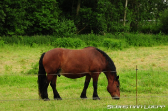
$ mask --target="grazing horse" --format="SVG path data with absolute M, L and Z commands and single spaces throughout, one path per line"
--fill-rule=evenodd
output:
M 83 98 L 87 98 L 86 93 L 91 77 L 93 80 L 93 87 L 94 89 L 93 94 L 93 98 L 94 100 L 98 99 L 99 100 L 100 99 L 97 93 L 97 86 L 99 74 L 103 71 L 106 76 L 108 81 L 107 91 L 109 92 L 113 99 L 119 99 L 120 97 L 119 80 L 119 76 L 117 76 L 116 68 L 113 62 L 109 56 L 106 53 L 99 49 L 94 47 L 86 47 L 86 48 L 79 50 L 73 50 L 62 48 L 56 48 L 42 54 L 41 57 L 39 61 L 38 82 L 39 95 L 42 99 L 47 100 L 49 100 L 47 90 L 49 84 L 49 82 L 53 90 L 54 98 L 55 99 L 61 99 L 61 98 L 56 88 L 56 82 L 57 76 L 60 76 L 60 74 L 66 77 L 74 79 L 86 76 L 86 77 L 83 90 L 80 97 Z

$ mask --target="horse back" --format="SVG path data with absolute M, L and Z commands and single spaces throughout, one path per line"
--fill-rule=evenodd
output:
M 89 48 L 85 48 L 80 50 L 68 50 L 68 49 L 63 52 L 63 57 L 62 61 L 63 60 L 61 65 L 62 69 L 62 72 L 69 73 L 74 73 L 91 72 L 95 72 L 102 71 L 104 69 L 105 63 L 105 59 L 101 53 L 97 51 L 94 47 L 87 47 Z
M 78 50 L 74 50 L 61 48 L 56 48 L 51 50 L 46 53 L 44 57 L 43 62 L 44 63 L 46 72 L 51 73 L 56 73 L 60 68 L 62 73 L 77 74 L 81 73 L 85 72 L 84 73 L 88 72 L 90 74 L 89 72 L 100 72 L 105 69 L 106 60 L 105 59 L 103 55 L 93 47 L 89 47 L 82 49 Z M 78 77 L 80 77 L 79 74 Z M 66 76 L 65 74 L 64 76 Z

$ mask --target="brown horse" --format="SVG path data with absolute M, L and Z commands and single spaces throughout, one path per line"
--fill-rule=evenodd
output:
M 86 95 L 86 91 L 90 81 L 92 77 L 93 81 L 93 89 L 94 87 L 93 96 L 93 100 L 100 99 L 97 93 L 97 85 L 99 74 L 102 72 L 104 72 L 107 78 L 108 82 L 107 90 L 109 92 L 113 99 L 119 99 L 120 97 L 119 81 L 119 77 L 116 72 L 116 68 L 113 62 L 109 56 L 106 53 L 99 49 L 94 47 L 86 47 L 86 48 L 79 50 L 73 50 L 61 48 L 56 48 L 49 51 L 45 53 L 43 53 L 39 61 L 38 83 L 39 92 L 39 96 L 43 99 L 45 100 L 49 100 L 47 90 L 49 84 L 49 82 L 53 90 L 54 98 L 55 99 L 61 99 L 60 95 L 59 94 L 56 89 L 56 82 L 57 76 L 63 75 L 66 77 L 74 79 L 86 76 L 86 77 L 83 90 L 80 97 L 83 98 L 87 98 Z M 47 77 L 46 75 L 47 72 Z

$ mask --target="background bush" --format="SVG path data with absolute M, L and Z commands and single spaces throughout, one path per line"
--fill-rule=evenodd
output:
M 153 46 L 157 45 L 166 44 L 168 43 L 168 36 L 160 34 L 156 35 L 150 34 L 147 35 L 143 34 L 138 34 L 124 33 L 124 37 L 126 40 L 126 41 L 129 45 L 130 46 L 147 46 L 145 47 Z
M 85 33 L 85 35 L 75 36 L 75 38 L 79 38 L 83 41 L 85 42 L 86 46 L 93 46 L 98 47 L 96 46 L 101 46 L 101 44 L 104 38 L 103 36 L 93 34 L 93 33 L 89 34 L 86 35 Z
M 0 40 L 0 47 L 4 46 L 4 41 L 2 40 Z
M 39 69 L 39 62 L 35 63 L 31 65 L 31 69 L 30 69 L 26 72 L 24 73 L 27 74 L 37 74 L 37 73 Z
M 52 43 L 53 46 L 56 47 L 67 47 L 76 48 L 80 47 L 85 44 L 81 39 L 77 38 L 73 39 L 75 38 L 59 38 L 57 39 L 53 42 Z
M 107 48 L 113 49 L 117 49 L 121 50 L 126 47 L 127 47 L 125 40 L 121 40 L 108 38 L 105 38 L 103 41 L 102 45 Z
M 53 36 L 54 35 L 61 37 L 66 37 L 73 36 L 76 30 L 76 27 L 73 21 L 71 20 L 61 20 L 56 24 L 55 24 Z
M 84 47 L 92 46 L 97 47 L 104 47 L 113 49 L 117 49 L 121 50 L 130 46 L 134 46 L 139 47 L 144 46 L 146 47 L 158 45 L 164 45 L 168 44 L 168 36 L 161 33 L 155 35 L 153 34 L 144 34 L 140 33 L 135 34 L 131 33 L 119 33 L 117 34 L 95 35 L 96 34 L 80 35 L 73 35 L 75 36 L 65 38 L 53 36 L 15 36 L 1 37 L 0 41 L 1 45 L 8 44 L 12 44 L 27 45 L 33 47 L 35 47 L 39 45 L 51 45 L 55 47 L 63 47 L 67 48 L 69 47 L 73 48 Z
M 125 37 L 128 44 L 132 46 L 152 46 L 153 44 L 154 43 L 151 35 L 146 36 L 143 34 L 135 34 L 137 35 L 131 34 L 125 34 Z

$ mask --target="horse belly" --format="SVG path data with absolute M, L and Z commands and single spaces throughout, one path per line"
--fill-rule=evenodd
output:
M 80 65 L 78 64 L 77 66 L 71 65 L 66 65 L 66 67 L 62 68 L 61 71 L 61 75 L 65 76 L 65 77 L 74 79 L 82 77 L 87 75 L 88 73 L 89 75 L 89 71 L 90 72 L 88 67 L 84 65 Z
M 73 79 L 80 78 L 84 76 L 86 76 L 86 74 L 72 74 L 74 73 L 70 74 L 62 73 L 61 75 L 65 76 L 65 77 Z

